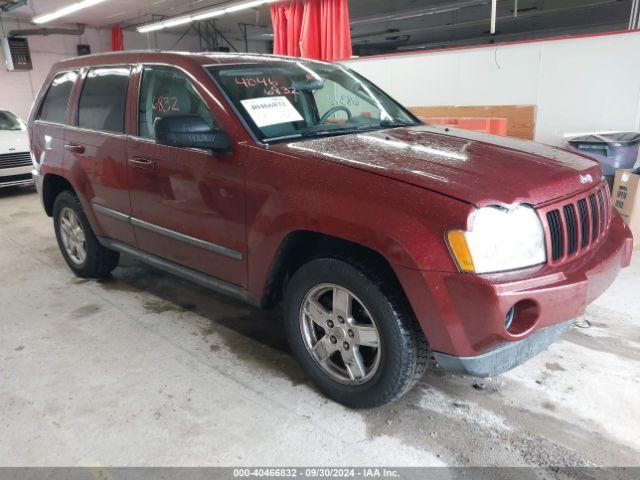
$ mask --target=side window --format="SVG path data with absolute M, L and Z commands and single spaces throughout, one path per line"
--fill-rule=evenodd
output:
M 80 98 L 78 110 L 78 127 L 102 131 L 120 133 L 124 133 L 125 110 L 128 84 L 130 71 L 130 67 L 110 67 L 108 68 L 98 68 L 90 70 L 85 80 Z
M 140 90 L 138 120 L 138 135 L 144 138 L 155 139 L 153 127 L 155 119 L 170 116 L 182 116 L 186 115 L 197 116 L 205 120 L 210 126 L 214 127 L 215 123 L 209 108 L 185 74 L 173 68 L 148 66 L 143 69 L 142 82 Z
M 66 113 L 72 89 L 75 82 L 78 76 L 77 72 L 66 72 L 55 76 L 47 92 L 40 108 L 38 119 L 45 121 L 57 123 L 65 123 Z

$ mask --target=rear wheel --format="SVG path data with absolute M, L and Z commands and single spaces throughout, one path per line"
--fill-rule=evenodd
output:
M 355 266 L 336 258 L 320 258 L 303 265 L 290 279 L 285 298 L 285 325 L 292 350 L 308 374 L 321 391 L 338 402 L 354 408 L 374 407 L 386 404 L 402 396 L 421 378 L 426 367 L 428 351 L 426 341 L 400 292 L 386 284 L 379 274 L 361 265 Z
M 53 217 L 56 236 L 60 249 L 67 264 L 76 275 L 86 278 L 102 278 L 108 275 L 117 266 L 119 259 L 119 254 L 102 246 L 93 233 L 77 196 L 71 192 L 65 191 L 56 196 L 53 209 Z

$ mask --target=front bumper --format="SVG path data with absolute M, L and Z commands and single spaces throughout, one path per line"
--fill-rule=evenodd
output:
M 21 166 L 23 167 L 5 168 L 0 169 L 0 188 L 7 187 L 27 185 L 33 185 L 34 181 L 31 172 L 33 167 L 29 166 Z
M 480 376 L 490 376 L 513 368 L 545 349 L 566 330 L 569 321 L 583 314 L 587 306 L 609 287 L 620 271 L 630 263 L 632 248 L 632 234 L 615 211 L 608 233 L 593 250 L 572 262 L 556 267 L 546 266 L 500 275 L 478 275 L 449 272 L 419 271 L 406 268 L 395 268 L 397 273 L 436 359 L 445 369 Z M 505 316 L 514 305 L 523 305 L 522 314 L 528 316 L 520 329 L 505 329 Z
M 480 355 L 468 357 L 459 357 L 438 352 L 434 352 L 434 357 L 437 363 L 445 370 L 449 372 L 469 375 L 484 378 L 498 375 L 512 369 L 545 350 L 570 328 L 573 321 L 563 323 L 544 328 L 535 332 L 524 340 L 505 343 L 495 349 Z
M 23 175 L 8 176 L 4 177 L 0 176 L 0 188 L 10 187 L 17 186 L 27 186 L 34 185 L 34 180 L 31 174 L 21 174 Z

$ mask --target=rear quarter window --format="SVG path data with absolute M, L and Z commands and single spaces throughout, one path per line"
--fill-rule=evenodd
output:
M 130 71 L 130 67 L 109 67 L 107 68 L 98 68 L 90 70 L 84 82 L 78 108 L 78 126 L 84 128 L 95 130 L 118 133 L 123 133 L 127 92 Z
M 67 110 L 72 90 L 78 76 L 77 72 L 66 72 L 56 75 L 48 89 L 40 108 L 38 119 L 49 122 L 58 123 L 65 123 Z

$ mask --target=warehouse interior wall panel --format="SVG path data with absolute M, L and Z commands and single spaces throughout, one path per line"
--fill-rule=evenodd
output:
M 93 53 L 100 53 L 110 51 L 111 45 L 110 29 L 86 28 L 83 36 L 65 35 L 29 36 L 28 39 L 33 61 L 33 70 L 28 72 L 7 71 L 4 65 L 4 57 L 0 52 L 0 109 L 6 109 L 14 112 L 26 120 L 34 99 L 54 63 L 77 55 L 77 44 L 89 44 Z M 132 30 L 125 30 L 124 35 L 124 42 L 126 50 L 136 50 L 154 48 L 167 50 L 196 51 L 200 50 L 200 43 L 197 35 L 189 34 L 183 36 L 177 33 L 159 32 L 147 36 Z M 33 25 L 3 19 L 4 33 L 21 28 L 34 28 Z M 263 52 L 266 47 L 265 42 L 252 41 L 249 45 L 250 51 Z M 245 45 L 233 45 L 240 51 Z
M 369 57 L 350 60 L 344 63 L 375 82 L 403 104 L 411 106 L 428 107 L 510 105 L 535 105 L 535 140 L 556 145 L 562 144 L 566 135 L 591 131 L 640 129 L 640 62 L 634 61 L 640 48 L 640 31 L 622 33 L 528 42 L 485 47 Z

